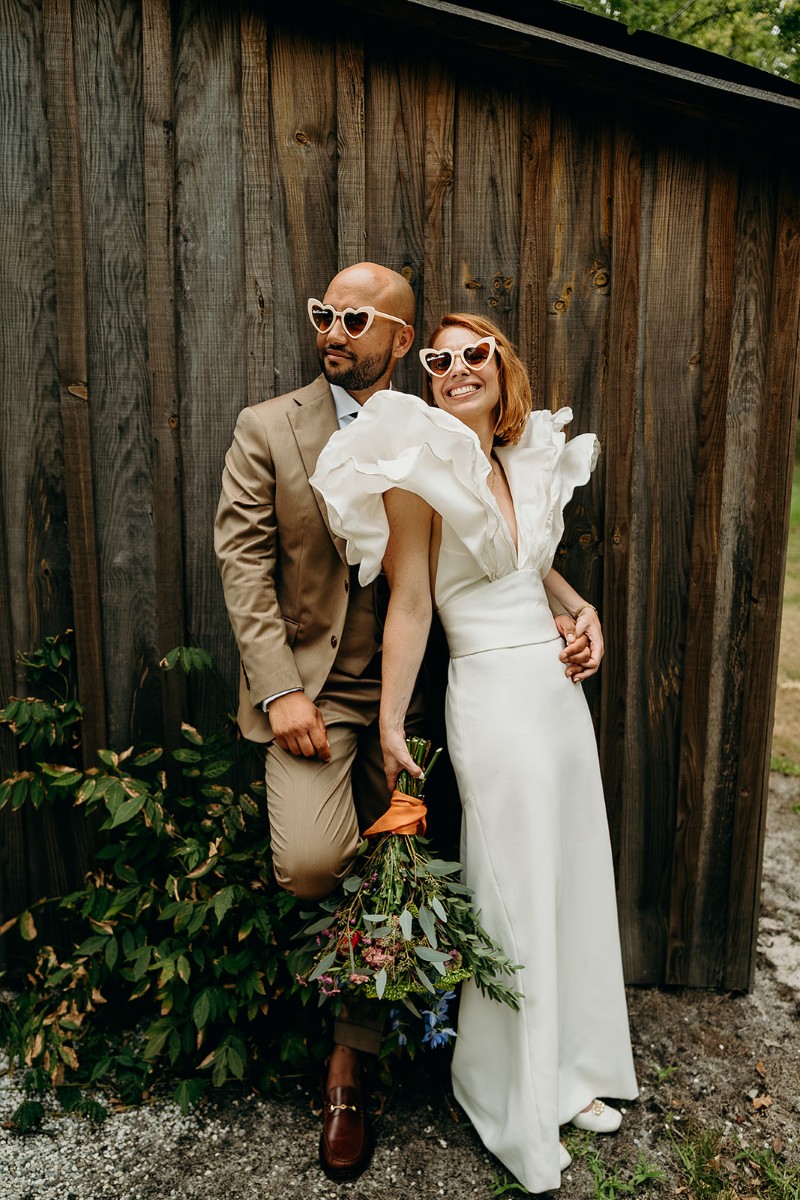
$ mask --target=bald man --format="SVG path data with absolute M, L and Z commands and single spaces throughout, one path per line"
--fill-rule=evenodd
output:
M 322 372 L 310 385 L 241 411 L 226 460 L 215 529 L 215 542 L 227 608 L 241 656 L 239 724 L 244 736 L 266 744 L 266 785 L 274 869 L 278 884 L 300 897 L 315 900 L 329 894 L 347 871 L 359 845 L 360 835 L 389 805 L 378 733 L 382 596 L 380 582 L 363 589 L 345 560 L 344 543 L 331 535 L 324 506 L 307 481 L 329 436 L 350 422 L 373 392 L 388 387 L 394 367 L 410 350 L 414 336 L 415 295 L 402 275 L 376 264 L 362 262 L 335 275 L 321 300 L 308 301 Z M 371 1145 L 362 1105 L 358 1051 L 378 1052 L 381 1027 L 367 1010 L 336 1021 L 319 1154 L 324 1171 L 333 1179 L 355 1178 L 367 1166 Z

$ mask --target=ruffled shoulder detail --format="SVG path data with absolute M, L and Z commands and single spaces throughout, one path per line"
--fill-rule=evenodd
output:
M 331 530 L 346 540 L 348 564 L 359 564 L 359 580 L 364 586 L 378 576 L 385 553 L 389 532 L 382 496 L 395 486 L 420 496 L 449 523 L 488 578 L 494 579 L 514 568 L 514 550 L 486 482 L 490 468 L 475 434 L 454 417 L 428 405 L 418 396 L 386 390 L 375 393 L 364 405 L 356 421 L 333 435 L 320 455 L 310 483 L 326 502 Z
M 564 429 L 573 419 L 572 409 L 565 407 L 555 412 L 538 410 L 531 413 L 522 437 L 515 446 L 499 448 L 495 451 L 506 472 L 514 499 L 520 545 L 527 561 L 519 564 L 534 566 L 544 574 L 550 567 L 564 531 L 564 510 L 576 489 L 588 481 L 598 459 L 600 443 L 594 434 L 582 434 L 567 442 Z

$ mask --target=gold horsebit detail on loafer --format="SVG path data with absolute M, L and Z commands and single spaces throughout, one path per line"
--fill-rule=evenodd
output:
M 596 1115 L 601 1115 L 605 1109 L 606 1105 L 602 1100 L 596 1099 L 592 1102 L 591 1108 L 591 1112 Z
M 328 1103 L 327 1108 L 329 1112 L 342 1111 L 349 1111 L 358 1112 L 359 1110 L 358 1105 L 336 1104 Z

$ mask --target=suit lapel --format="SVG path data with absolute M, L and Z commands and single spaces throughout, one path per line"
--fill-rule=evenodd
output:
M 313 383 L 299 390 L 294 397 L 297 407 L 287 415 L 295 437 L 307 478 L 313 474 L 320 453 L 338 427 L 335 407 L 329 386 L 321 374 Z M 346 563 L 346 542 L 330 530 L 326 506 L 320 495 L 311 489 L 322 516 L 342 561 Z

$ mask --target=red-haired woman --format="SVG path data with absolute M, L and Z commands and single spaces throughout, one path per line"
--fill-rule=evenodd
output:
M 564 1122 L 608 1133 L 619 1127 L 620 1114 L 595 1098 L 637 1096 L 623 984 L 611 853 L 593 725 L 581 689 L 573 684 L 598 669 L 603 642 L 595 611 L 551 567 L 564 528 L 563 509 L 576 487 L 588 481 L 599 447 L 593 434 L 564 439 L 571 410 L 531 412 L 530 388 L 523 366 L 502 331 L 480 317 L 448 313 L 421 354 L 434 404 L 393 391 L 375 393 L 352 426 L 330 439 L 312 480 L 327 502 L 332 529 L 348 540 L 348 560 L 359 563 L 362 584 L 385 567 L 392 591 L 384 634 L 381 733 L 388 784 L 402 768 L 418 773 L 405 748 L 403 720 L 426 643 L 434 604 L 442 621 L 450 650 L 446 733 L 463 805 L 462 862 L 485 927 L 522 969 L 513 981 L 524 997 L 518 1012 L 492 1002 L 468 982 L 463 988 L 453 1069 L 454 1091 L 484 1143 L 532 1193 L 555 1189 L 570 1159 L 558 1136 Z M 589 634 L 593 658 L 570 681 L 559 658 L 562 644 L 547 600 L 548 593 L 576 618 L 577 631 Z

